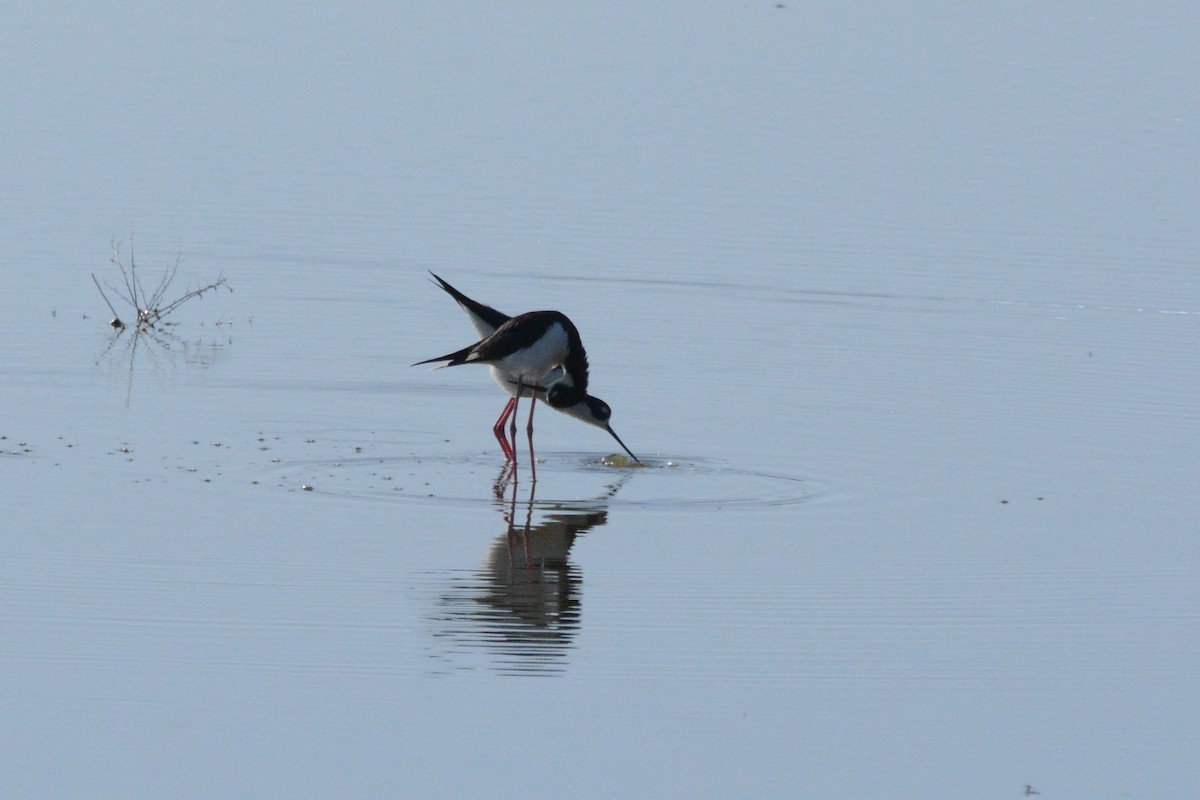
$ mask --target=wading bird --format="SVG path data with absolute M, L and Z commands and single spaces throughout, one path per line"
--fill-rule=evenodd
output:
M 535 464 L 533 446 L 533 413 L 539 398 L 555 409 L 586 423 L 605 429 L 635 462 L 639 461 L 610 426 L 611 408 L 603 401 L 587 393 L 588 383 L 588 360 L 578 330 L 568 317 L 558 311 L 532 311 L 512 317 L 467 297 L 431 271 L 438 285 L 453 298 L 469 317 L 481 340 L 460 350 L 441 356 L 417 362 L 412 366 L 442 362 L 438 368 L 468 364 L 488 365 L 493 378 L 511 396 L 492 429 L 507 460 L 516 462 L 516 410 L 519 398 L 530 397 L 530 411 L 527 426 L 531 465 Z M 510 420 L 511 444 L 504 434 L 505 423 Z

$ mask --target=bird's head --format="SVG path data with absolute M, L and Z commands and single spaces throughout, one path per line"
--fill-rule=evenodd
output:
M 603 400 L 591 395 L 584 395 L 582 399 L 570 405 L 564 407 L 554 406 L 559 410 L 585 423 L 602 428 L 608 432 L 634 461 L 640 463 L 640 461 L 625 445 L 609 424 L 612 414 L 611 408 Z M 556 387 L 551 387 L 547 395 L 549 399 Z

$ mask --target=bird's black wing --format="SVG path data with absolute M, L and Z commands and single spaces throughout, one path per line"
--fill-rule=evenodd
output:
M 435 273 L 430 272 L 431 276 L 435 279 L 438 285 L 445 291 L 471 316 L 473 324 L 481 337 L 488 337 L 511 318 L 509 316 L 491 307 L 478 302 L 466 296 Z

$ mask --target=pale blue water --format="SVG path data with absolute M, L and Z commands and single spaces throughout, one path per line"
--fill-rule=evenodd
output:
M 1197 747 L 1200 392 L 1198 14 L 1189 8 L 856 7 L 766 3 L 725 6 L 526 6 L 173 8 L 8 6 L 1 14 L 0 314 L 0 481 L 6 489 L 0 538 L 0 788 L 4 797 L 363 796 L 1019 797 L 1029 783 L 1046 797 L 1193 797 Z M 507 313 L 556 307 L 576 321 L 590 350 L 593 390 L 614 407 L 613 427 L 649 468 L 619 471 L 597 463 L 617 448 L 605 433 L 538 411 L 539 484 L 507 483 L 490 429 L 505 400 L 483 372 L 407 367 L 472 341 L 469 322 L 425 276 L 428 269 Z M 233 289 L 182 306 L 160 339 L 114 338 L 90 273 L 115 284 L 110 241 L 128 250 L 131 228 L 145 279 L 182 257 L 174 294 L 224 275 Z

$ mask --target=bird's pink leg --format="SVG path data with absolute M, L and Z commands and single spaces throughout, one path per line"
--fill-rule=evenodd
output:
M 502 413 L 496 422 L 493 428 L 493 432 L 501 447 L 507 461 L 511 461 L 515 463 L 515 453 L 504 433 L 505 424 L 508 420 L 515 410 L 516 400 L 515 396 L 510 397 Z
M 517 440 L 516 435 L 517 425 L 516 421 L 517 417 L 517 410 L 519 406 L 520 387 L 518 387 L 518 394 L 513 396 L 512 403 L 512 412 L 510 418 L 509 433 L 511 437 L 511 450 L 513 454 L 514 472 L 515 477 L 517 462 Z
M 527 434 L 528 438 L 531 467 L 531 481 L 536 484 L 536 460 L 533 443 L 533 418 L 536 405 L 536 393 L 531 393 L 531 398 L 530 409 L 527 426 Z

